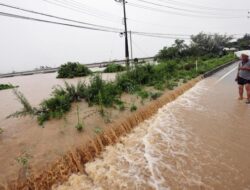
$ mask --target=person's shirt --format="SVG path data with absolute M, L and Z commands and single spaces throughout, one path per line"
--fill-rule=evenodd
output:
M 244 78 L 242 79 L 250 80 L 250 71 L 246 70 L 239 70 L 239 77 Z M 250 68 L 250 59 L 248 62 L 244 63 L 241 62 L 239 66 L 240 67 L 246 67 Z

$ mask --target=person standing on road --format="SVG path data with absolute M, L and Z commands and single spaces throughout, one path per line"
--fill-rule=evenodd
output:
M 239 100 L 243 100 L 244 86 L 245 86 L 247 94 L 247 104 L 250 104 L 250 63 L 249 56 L 246 54 L 242 54 L 241 57 L 241 61 L 239 65 L 238 73 L 236 79 L 238 83 L 239 87 Z

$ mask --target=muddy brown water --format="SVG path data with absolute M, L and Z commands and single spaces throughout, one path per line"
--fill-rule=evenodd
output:
M 200 82 L 197 85 L 173 102 L 168 104 L 159 110 L 157 114 L 134 129 L 132 133 L 122 138 L 120 142 L 113 146 L 108 146 L 101 156 L 86 165 L 86 175 L 76 174 L 72 175 L 68 181 L 61 186 L 53 188 L 59 190 L 76 190 L 95 189 L 99 190 L 118 189 L 144 190 L 155 189 L 161 190 L 176 189 L 193 189 L 246 190 L 250 189 L 250 106 L 241 101 L 237 101 L 237 86 L 234 82 L 236 71 L 236 65 L 232 65 L 211 77 Z
M 94 129 L 87 128 L 85 133 L 79 134 L 74 128 L 77 120 L 76 105 L 73 105 L 72 111 L 66 115 L 66 119 L 54 120 L 45 124 L 45 129 L 39 127 L 35 118 L 26 117 L 22 118 L 16 118 L 6 119 L 7 116 L 21 109 L 22 107 L 13 94 L 11 90 L 2 90 L 0 93 L 0 126 L 4 131 L 0 136 L 0 188 L 5 187 L 8 181 L 16 178 L 22 166 L 17 162 L 17 158 L 28 158 L 29 164 L 36 171 L 31 171 L 36 173 L 55 160 L 71 149 L 72 147 L 84 142 L 90 138 L 89 136 Z M 0 79 L 0 83 L 9 83 L 19 86 L 18 90 L 22 92 L 29 101 L 32 106 L 38 106 L 42 101 L 44 99 L 49 97 L 54 87 L 58 85 L 64 85 L 64 80 L 60 79 L 56 79 L 56 73 L 50 74 L 40 74 L 36 75 L 5 78 Z M 85 120 L 85 125 L 94 127 L 104 125 L 104 122 L 98 117 L 93 117 Z M 79 104 L 81 116 L 85 116 L 92 112 L 93 108 L 88 107 L 86 101 Z M 70 83 L 75 84 L 80 80 L 88 83 L 90 77 L 85 77 L 81 78 L 65 80 Z M 102 74 L 103 79 L 107 80 L 114 80 L 116 74 Z
M 211 77 L 202 81 L 175 101 L 163 107 L 157 114 L 134 129 L 132 133 L 121 139 L 120 143 L 107 147 L 100 157 L 86 165 L 86 175 L 72 175 L 68 182 L 59 187 L 54 187 L 60 190 L 65 189 L 157 189 L 161 190 L 168 189 L 250 189 L 250 107 L 236 100 L 237 96 L 237 87 L 234 82 L 235 72 L 235 64 Z M 31 155 L 30 162 L 32 166 L 36 166 L 37 171 L 42 170 L 44 166 L 63 154 L 74 146 L 89 138 L 84 134 L 91 134 L 87 132 L 80 135 L 73 129 L 67 126 L 75 126 L 76 116 L 74 111 L 67 115 L 67 121 L 55 120 L 46 125 L 46 130 L 38 127 L 36 121 L 28 118 L 5 120 L 6 116 L 21 108 L 10 90 L 0 91 L 0 125 L 4 132 L 0 137 L 0 187 L 10 178 L 16 175 L 20 166 L 16 161 L 17 156 L 26 153 Z M 58 84 L 63 84 L 63 80 L 55 79 L 55 74 L 37 75 L 0 79 L 0 83 L 10 83 L 20 86 L 19 90 L 23 92 L 32 105 L 37 105 L 52 92 L 52 87 Z M 82 80 L 88 81 L 88 78 L 67 80 L 72 83 Z M 102 75 L 107 80 L 112 80 L 115 75 Z M 80 104 L 80 110 L 88 109 L 86 104 Z M 96 118 L 95 123 L 104 124 Z M 91 126 L 93 118 L 86 124 Z
M 37 106 L 41 103 L 43 99 L 45 99 L 49 97 L 54 87 L 58 85 L 64 86 L 64 80 L 70 83 L 75 84 L 79 81 L 84 81 L 88 83 L 90 77 L 86 77 L 70 79 L 56 79 L 56 73 L 51 73 L 49 74 L 40 74 L 25 76 L 20 76 L 8 78 L 0 78 L 0 84 L 6 84 L 10 83 L 16 86 L 19 86 L 18 90 L 21 91 L 33 106 Z M 4 127 L 2 123 L 6 117 L 21 108 L 21 104 L 17 101 L 15 96 L 13 95 L 12 90 L 2 90 L 0 93 L 0 106 L 1 110 L 0 115 L 0 127 Z M 115 78 L 115 74 L 106 74 L 102 74 L 103 79 L 108 80 L 112 80 Z

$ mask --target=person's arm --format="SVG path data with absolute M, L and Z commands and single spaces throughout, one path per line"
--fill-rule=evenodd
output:
M 238 69 L 243 70 L 250 71 L 250 67 L 241 67 Z
M 235 81 L 238 81 L 239 76 L 240 66 L 241 63 L 239 63 L 238 68 L 237 75 L 235 79 Z

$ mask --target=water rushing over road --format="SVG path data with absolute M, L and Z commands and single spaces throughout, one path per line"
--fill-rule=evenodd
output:
M 236 64 L 218 73 L 212 77 L 202 81 L 175 101 L 163 107 L 155 116 L 141 124 L 130 134 L 122 138 L 120 142 L 114 146 L 110 146 L 103 152 L 101 156 L 94 161 L 86 165 L 86 174 L 82 175 L 72 175 L 67 183 L 57 188 L 58 190 L 75 189 L 79 190 L 88 189 L 95 189 L 99 190 L 104 189 L 156 189 L 160 190 L 175 189 L 218 189 L 222 190 L 235 189 L 250 190 L 250 107 L 243 102 L 237 101 L 237 87 L 234 83 L 235 71 Z

